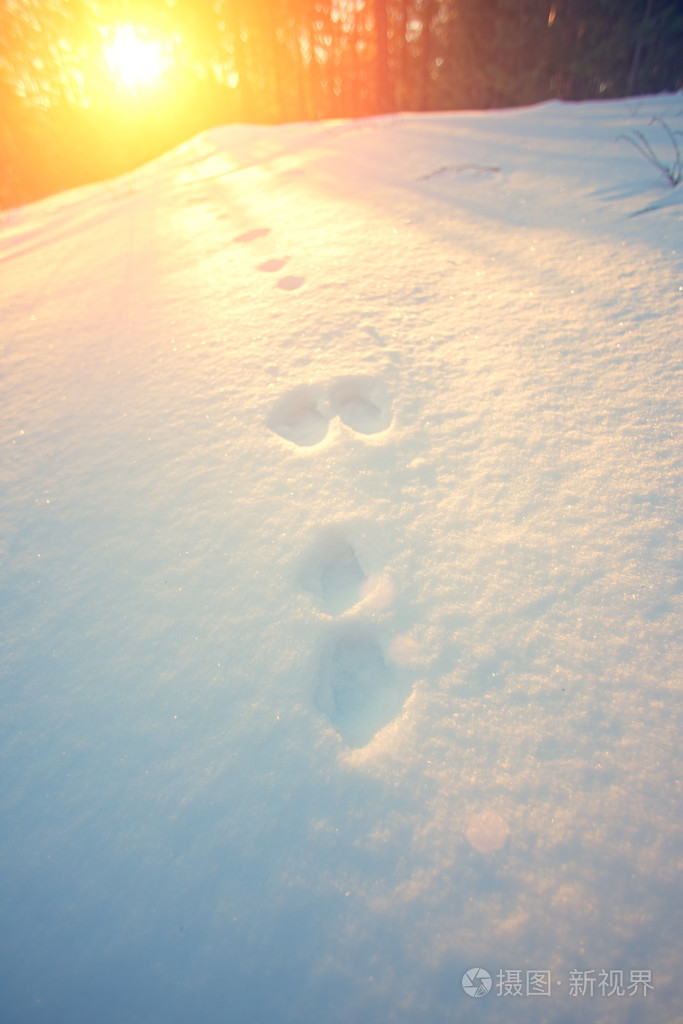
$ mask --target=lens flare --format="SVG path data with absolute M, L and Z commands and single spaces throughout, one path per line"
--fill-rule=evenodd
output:
M 167 64 L 160 43 L 140 38 L 131 25 L 118 27 L 112 39 L 104 48 L 105 57 L 109 70 L 127 89 L 134 90 L 153 85 L 166 69 Z

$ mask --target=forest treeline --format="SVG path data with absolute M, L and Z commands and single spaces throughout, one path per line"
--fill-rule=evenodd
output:
M 677 90 L 683 87 L 683 2 L 679 0 L 134 0 L 0 0 L 0 204 L 14 205 L 69 186 L 120 173 L 168 149 L 205 128 L 231 122 L 271 123 L 328 118 L 353 118 L 400 110 L 480 109 L 528 104 L 552 98 L 575 100 Z M 164 41 L 169 66 L 155 87 L 129 94 L 122 91 L 103 65 L 102 46 L 111 25 L 130 23 L 146 38 Z

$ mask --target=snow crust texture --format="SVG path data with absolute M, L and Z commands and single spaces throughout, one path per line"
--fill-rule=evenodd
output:
M 487 1024 L 670 1024 L 683 1018 L 680 972 L 682 830 L 681 825 L 681 335 L 683 188 L 669 189 L 621 134 L 653 131 L 652 117 L 683 128 L 680 95 L 480 113 L 413 115 L 276 127 L 229 126 L 206 133 L 135 173 L 8 212 L 0 226 L 0 758 L 0 1017 L 4 1024 L 288 1024 L 454 1024 L 485 1016 Z

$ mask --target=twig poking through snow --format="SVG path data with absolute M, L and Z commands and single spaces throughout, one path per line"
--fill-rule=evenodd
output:
M 624 139 L 634 146 L 642 155 L 666 177 L 671 187 L 675 187 L 680 183 L 682 175 L 682 166 L 681 155 L 678 143 L 675 136 L 680 132 L 673 132 L 667 123 L 659 117 L 653 117 L 650 124 L 659 123 L 670 140 L 674 153 L 674 159 L 671 166 L 660 160 L 646 136 L 640 131 L 634 130 L 635 139 L 630 136 L 622 134 L 617 137 L 617 141 Z

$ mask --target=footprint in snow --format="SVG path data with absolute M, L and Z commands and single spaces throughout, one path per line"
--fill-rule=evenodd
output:
M 305 277 L 294 275 L 289 275 L 282 278 L 278 281 L 276 286 L 282 290 L 289 291 L 297 290 L 298 288 L 302 287 L 305 282 Z
M 236 243 L 247 243 L 268 235 L 272 229 L 266 228 L 258 228 L 249 230 L 237 236 L 232 240 Z
M 283 268 L 287 262 L 286 259 L 280 259 L 274 258 L 266 261 L 258 266 L 257 269 L 262 272 L 269 273 L 275 272 Z
M 356 604 L 362 595 L 363 587 L 367 578 L 358 561 L 355 550 L 341 530 L 334 528 L 325 531 L 311 550 L 303 564 L 299 576 L 301 584 L 305 590 L 312 594 L 322 608 L 330 614 L 339 614 Z
M 358 376 L 350 376 L 338 379 L 330 388 L 329 393 L 333 411 L 337 413 L 344 424 L 361 434 L 372 434 L 380 432 L 388 428 L 391 422 L 391 404 L 380 381 L 372 377 Z
M 357 627 L 336 635 L 323 653 L 318 667 L 315 700 L 317 706 L 327 717 L 346 745 L 353 748 L 366 746 L 377 733 L 400 713 L 409 691 L 399 680 L 393 667 L 387 664 L 381 645 L 370 630 Z
M 269 428 L 283 438 L 301 447 L 311 447 L 322 441 L 327 433 L 328 425 L 328 417 L 322 409 L 324 405 L 324 397 L 320 389 L 302 384 L 281 397 L 273 408 L 267 422 Z
M 310 447 L 322 441 L 327 431 L 329 419 L 337 415 L 344 424 L 356 432 L 365 435 L 372 435 L 388 429 L 392 421 L 391 402 L 381 381 L 368 376 L 348 376 L 335 380 L 327 390 L 310 386 L 301 385 L 281 397 L 273 408 L 267 422 L 270 429 L 287 440 L 301 446 Z

